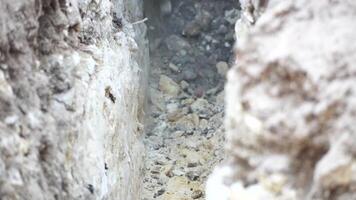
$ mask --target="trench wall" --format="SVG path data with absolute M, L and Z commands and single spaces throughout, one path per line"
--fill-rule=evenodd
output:
M 47 0 L 0 0 L 0 189 L 0 199 L 34 199 L 39 200 L 62 199 L 139 199 L 140 189 L 143 147 L 140 141 L 143 129 L 144 84 L 149 62 L 147 44 L 145 37 L 146 28 L 143 23 L 133 23 L 142 19 L 142 1 L 114 0 Z

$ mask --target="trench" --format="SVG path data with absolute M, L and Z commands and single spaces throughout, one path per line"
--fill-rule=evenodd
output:
M 177 0 L 171 2 L 167 0 L 145 0 L 145 14 L 147 18 L 151 65 L 149 74 L 148 95 L 148 110 L 146 124 L 146 132 L 144 140 L 146 151 L 143 185 L 142 199 L 146 200 L 155 199 L 204 199 L 204 191 L 205 183 L 214 166 L 222 162 L 224 158 L 223 144 L 224 140 L 223 127 L 224 105 L 224 86 L 227 71 L 232 62 L 234 38 L 234 24 L 239 15 L 238 5 L 236 0 L 198 0 Z

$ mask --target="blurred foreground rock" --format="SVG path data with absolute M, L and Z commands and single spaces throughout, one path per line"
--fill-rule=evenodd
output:
M 255 25 L 249 28 L 249 22 L 245 23 L 241 21 L 237 24 L 237 42 L 236 65 L 228 72 L 228 82 L 226 88 L 226 117 L 225 121 L 229 162 L 214 171 L 207 184 L 207 200 L 215 200 L 234 199 L 238 200 L 307 199 L 333 199 L 337 200 L 356 199 L 356 42 L 356 1 L 318 1 L 296 0 L 276 1 L 272 0 Z

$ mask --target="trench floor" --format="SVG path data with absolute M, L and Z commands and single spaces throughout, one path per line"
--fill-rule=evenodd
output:
M 233 24 L 239 16 L 236 0 L 174 0 L 171 11 L 159 14 L 159 10 L 148 11 L 148 28 L 149 32 L 151 64 L 149 87 L 149 104 L 150 110 L 146 124 L 146 133 L 144 141 L 146 146 L 146 153 L 145 168 L 143 180 L 143 200 L 155 199 L 168 200 L 204 199 L 204 192 L 205 182 L 212 169 L 224 159 L 223 151 L 224 136 L 223 132 L 224 98 L 224 85 L 226 72 L 230 64 L 234 40 L 233 35 Z

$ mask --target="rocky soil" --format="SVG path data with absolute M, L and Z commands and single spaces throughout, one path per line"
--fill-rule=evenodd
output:
M 164 199 L 168 200 L 181 199 L 204 199 L 204 192 L 205 182 L 212 169 L 224 159 L 223 153 L 224 139 L 222 123 L 224 112 L 223 88 L 226 74 L 231 59 L 234 40 L 234 24 L 239 15 L 236 1 L 229 0 L 223 1 L 210 0 L 206 1 L 181 0 L 172 2 L 171 9 L 166 9 L 160 12 L 160 8 L 155 7 L 146 8 L 146 14 L 148 18 L 151 56 L 151 68 L 149 86 L 149 112 L 146 124 L 147 130 L 145 141 L 147 152 L 145 174 L 143 179 L 144 183 L 143 199 Z

